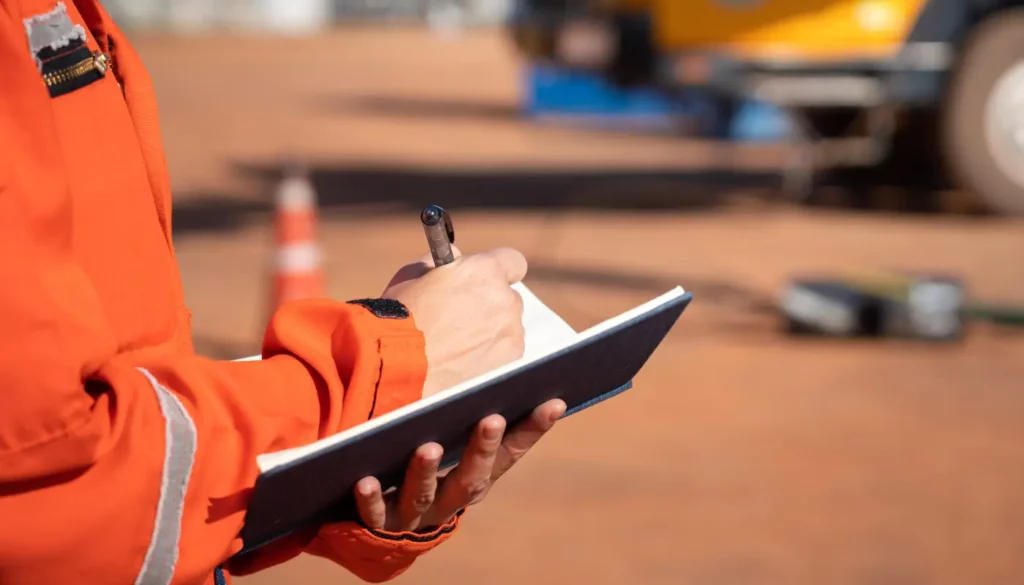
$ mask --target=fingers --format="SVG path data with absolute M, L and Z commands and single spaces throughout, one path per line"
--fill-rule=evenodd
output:
M 438 482 L 437 475 L 443 451 L 442 447 L 436 443 L 427 443 L 418 449 L 408 467 L 404 481 L 399 494 L 398 510 L 399 530 L 406 531 L 414 530 L 419 527 L 421 518 L 427 513 L 433 503 Z
M 416 452 L 409 465 L 395 504 L 393 497 L 390 512 L 379 482 L 370 476 L 361 480 L 355 486 L 356 504 L 362 521 L 371 528 L 378 529 L 409 531 L 425 526 L 436 526 L 446 522 L 461 510 L 481 500 L 493 484 L 529 451 L 567 411 L 565 402 L 555 398 L 536 408 L 528 419 L 506 435 L 506 422 L 502 416 L 494 415 L 485 418 L 478 424 L 458 466 L 445 475 L 438 472 L 444 449 L 436 443 L 423 444 Z M 438 489 L 439 477 L 442 485 Z
M 513 248 L 505 247 L 493 249 L 476 255 L 482 260 L 494 262 L 498 268 L 504 275 L 509 284 L 514 284 L 521 281 L 526 276 L 528 265 L 526 259 L 523 254 Z
M 564 414 L 566 410 L 566 405 L 563 400 L 556 399 L 547 402 L 537 407 L 526 421 L 518 425 L 506 434 L 496 459 L 492 472 L 491 481 L 496 481 L 526 454 L 554 425 Z
M 523 254 L 513 248 L 503 247 L 472 255 L 467 258 L 475 262 L 488 263 L 503 276 L 510 285 L 521 281 L 527 273 L 527 262 Z M 388 284 L 386 290 L 402 283 L 422 277 L 435 267 L 431 254 L 425 254 L 412 263 L 406 265 L 399 269 Z M 452 245 L 453 254 L 457 260 L 464 256 L 456 245 Z
M 500 449 L 506 423 L 502 416 L 492 415 L 484 419 L 478 424 L 458 466 L 445 478 L 432 512 L 441 522 L 482 498 L 489 488 L 494 463 Z
M 372 477 L 366 477 L 357 482 L 355 489 L 355 498 L 358 512 L 363 522 L 372 529 L 384 529 L 387 516 L 387 509 L 379 481 Z
M 399 269 L 385 288 L 385 290 L 407 281 L 418 279 L 426 274 L 435 267 L 431 254 L 427 253 L 416 260 L 404 266 Z M 456 245 L 452 245 L 453 256 L 457 259 L 463 255 Z

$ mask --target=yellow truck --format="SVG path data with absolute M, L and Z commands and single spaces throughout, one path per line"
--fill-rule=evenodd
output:
M 788 173 L 790 192 L 799 195 L 811 192 L 816 171 L 841 166 L 871 167 L 896 159 L 909 173 L 926 167 L 944 173 L 991 211 L 1024 214 L 1024 3 L 1006 0 L 656 0 L 653 10 L 654 32 L 661 61 L 659 81 L 670 86 L 705 86 L 738 96 L 775 102 L 791 113 L 798 129 L 796 155 Z
M 733 99 L 755 99 L 778 104 L 790 114 L 795 126 L 793 157 L 786 173 L 787 192 L 798 198 L 810 195 L 821 172 L 840 167 L 891 168 L 946 175 L 991 211 L 1024 214 L 1024 0 L 650 0 L 624 1 L 525 0 L 513 27 L 521 49 L 528 54 L 544 55 L 562 64 L 602 71 L 614 79 L 655 85 L 670 89 L 699 87 Z

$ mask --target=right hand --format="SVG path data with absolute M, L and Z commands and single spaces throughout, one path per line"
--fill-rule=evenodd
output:
M 436 269 L 429 254 L 400 269 L 381 296 L 401 301 L 413 316 L 425 339 L 428 367 L 423 396 L 429 396 L 454 385 L 520 358 L 524 351 L 524 332 L 522 324 L 522 297 L 509 286 L 523 279 L 527 270 L 527 262 L 522 254 L 511 248 L 499 248 L 463 257 L 456 248 L 456 261 Z

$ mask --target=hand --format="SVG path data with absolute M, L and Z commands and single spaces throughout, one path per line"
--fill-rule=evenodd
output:
M 524 332 L 522 324 L 522 298 L 510 285 L 520 281 L 526 275 L 527 263 L 522 254 L 512 248 L 498 248 L 486 252 L 463 257 L 456 248 L 456 260 L 452 263 L 435 269 L 429 255 L 400 269 L 381 296 L 402 301 L 410 311 L 425 339 L 428 366 L 423 395 L 428 396 L 522 357 L 524 349 Z
M 358 511 L 363 522 L 371 528 L 393 532 L 421 530 L 425 532 L 448 522 L 461 510 L 482 500 L 497 480 L 528 452 L 565 412 L 565 402 L 556 399 L 547 402 L 535 409 L 530 418 L 503 436 L 506 423 L 502 416 L 494 415 L 484 418 L 478 425 L 457 467 L 442 478 L 437 475 L 443 451 L 442 447 L 434 442 L 420 446 L 409 464 L 403 484 L 399 490 L 383 495 L 379 481 L 371 476 L 356 483 L 355 494 Z

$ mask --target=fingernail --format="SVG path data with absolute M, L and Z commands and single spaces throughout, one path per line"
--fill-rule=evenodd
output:
M 483 437 L 488 440 L 495 440 L 500 438 L 502 431 L 501 427 L 496 425 L 486 425 L 483 430 Z
M 566 406 L 564 402 L 562 402 L 556 407 L 552 413 L 551 418 L 551 422 L 554 422 L 558 420 L 565 414 L 566 410 Z
M 421 460 L 428 464 L 439 460 L 442 454 L 443 449 L 438 445 L 430 445 L 423 448 L 421 452 Z

